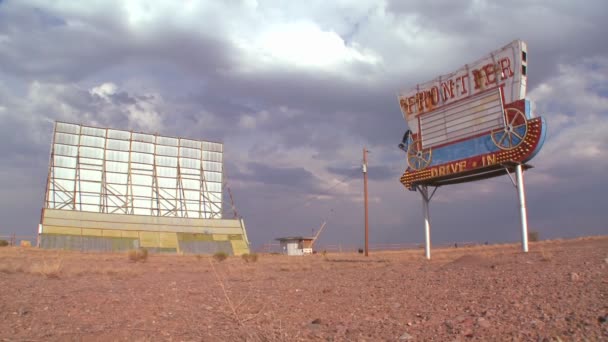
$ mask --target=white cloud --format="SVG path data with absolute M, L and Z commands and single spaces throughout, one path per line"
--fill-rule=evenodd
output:
M 113 83 L 104 83 L 100 85 L 92 88 L 88 91 L 93 95 L 96 95 L 106 99 L 108 99 L 108 96 L 116 94 L 117 88 L 117 86 Z
M 20 123 L 25 132 L 22 136 L 24 143 L 33 143 L 37 145 L 48 145 L 53 121 L 59 121 L 72 122 L 104 127 L 114 127 L 119 124 L 121 128 L 152 132 L 161 131 L 164 117 L 163 112 L 164 102 L 160 94 L 142 94 L 131 96 L 115 84 L 108 82 L 87 89 L 75 84 L 61 84 L 32 81 L 27 88 L 27 92 L 24 97 L 10 96 L 11 100 L 2 114 L 6 120 L 13 120 Z
M 608 58 L 591 58 L 572 65 L 560 65 L 558 74 L 542 83 L 535 89 L 530 92 L 529 97 L 535 102 L 537 114 L 545 118 L 548 125 L 548 132 L 545 144 L 538 157 L 531 162 L 539 167 L 531 173 L 548 172 L 552 175 L 539 176 L 533 175 L 531 179 L 538 182 L 583 181 L 583 179 L 573 180 L 570 172 L 562 173 L 561 170 L 578 169 L 582 172 L 575 173 L 581 177 L 592 171 L 599 171 L 608 167 L 608 108 L 608 94 L 604 91 L 608 86 Z
M 347 46 L 344 40 L 336 32 L 323 30 L 315 23 L 308 21 L 292 22 L 267 27 L 264 32 L 259 35 L 252 46 L 243 45 L 243 48 L 247 50 L 250 55 L 257 56 L 260 61 L 271 65 L 278 62 L 287 65 L 302 67 L 317 67 L 321 68 L 338 67 L 345 63 L 358 62 L 373 64 L 378 63 L 379 57 L 367 52 L 359 51 L 356 46 Z

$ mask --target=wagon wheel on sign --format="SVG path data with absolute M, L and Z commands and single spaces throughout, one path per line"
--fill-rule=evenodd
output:
M 416 140 L 409 144 L 407 154 L 407 160 L 408 164 L 412 169 L 416 170 L 420 170 L 425 168 L 431 163 L 432 152 L 430 148 L 422 148 L 422 143 L 420 140 Z
M 492 140 L 497 147 L 503 150 L 509 150 L 518 147 L 524 140 L 528 132 L 527 120 L 523 112 L 515 108 L 508 108 L 505 112 L 506 123 L 504 128 L 492 132 L 491 136 Z

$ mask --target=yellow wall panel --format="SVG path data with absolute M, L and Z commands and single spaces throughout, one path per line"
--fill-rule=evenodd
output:
M 44 226 L 43 228 L 43 232 L 49 234 L 54 234 L 73 235 L 81 235 L 81 228 L 66 227 L 48 226 Z
M 228 239 L 228 235 L 226 234 L 213 234 L 213 240 L 216 241 L 227 241 Z
M 159 235 L 160 243 L 160 247 L 163 248 L 177 248 L 178 244 L 177 239 L 177 235 L 176 233 L 164 232 L 160 232 Z
M 121 237 L 121 231 L 119 230 L 108 230 L 106 229 L 102 231 L 102 235 L 106 237 Z
M 232 240 L 231 242 L 234 254 L 235 255 L 241 255 L 247 253 L 249 253 L 249 248 L 247 244 L 244 241 L 240 240 Z
M 121 231 L 122 237 L 127 238 L 139 238 L 139 232 L 137 231 Z
M 140 235 L 140 241 L 141 247 L 160 247 L 159 238 L 159 233 L 157 232 L 145 232 L 141 231 L 139 235 Z
M 82 231 L 82 235 L 85 236 L 102 236 L 102 230 L 100 229 L 91 229 L 83 228 Z

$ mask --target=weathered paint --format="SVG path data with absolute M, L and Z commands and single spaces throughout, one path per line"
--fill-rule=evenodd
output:
M 162 248 L 171 248 L 176 249 L 178 245 L 177 236 L 177 234 L 173 232 L 159 232 L 159 246 Z
M 115 252 L 126 251 L 135 248 L 137 245 L 137 239 L 94 236 L 81 236 L 54 234 L 41 234 L 40 239 L 41 248 L 52 249 L 74 250 L 91 251 L 98 251 Z
M 213 240 L 218 241 L 227 241 L 228 239 L 228 235 L 226 234 L 213 234 Z
M 81 235 L 86 236 L 102 236 L 102 229 L 93 229 L 83 228 L 82 231 Z
M 178 252 L 205 254 L 212 254 L 218 251 L 222 251 L 232 255 L 237 255 L 249 253 L 249 247 L 245 237 L 245 233 L 240 220 L 220 220 L 198 219 L 185 222 L 199 226 L 186 226 L 182 220 L 181 225 L 173 225 L 174 218 L 162 218 L 158 220 L 151 220 L 144 216 L 138 216 L 139 222 L 125 215 L 115 215 L 46 209 L 43 214 L 43 223 L 41 227 L 42 248 L 54 248 L 84 250 L 98 250 L 113 251 L 139 247 L 146 247 L 151 252 L 173 253 Z M 96 238 L 106 238 L 111 240 L 100 240 Z M 182 250 L 183 245 L 186 249 Z
M 541 118 L 532 116 L 529 101 L 525 99 L 527 78 L 527 47 L 523 41 L 517 40 L 473 63 L 468 64 L 452 73 L 441 76 L 429 82 L 418 85 L 413 89 L 399 96 L 400 105 L 412 134 L 407 142 L 408 146 L 407 156 L 408 166 L 400 181 L 411 190 L 417 184 L 439 185 L 436 181 L 446 182 L 450 180 L 465 181 L 500 175 L 494 170 L 502 165 L 524 163 L 533 158 L 543 145 L 546 132 L 546 122 Z
M 520 40 L 516 40 L 474 62 L 466 65 L 453 72 L 443 75 L 425 83 L 419 84 L 408 91 L 402 93 L 398 97 L 401 109 L 410 129 L 414 133 L 418 133 L 418 116 L 437 110 L 444 106 L 470 97 L 494 87 L 502 87 L 505 104 L 525 98 L 527 77 L 522 71 L 527 65 L 527 58 L 523 60 L 523 54 L 527 51 L 526 43 Z
M 107 237 L 122 237 L 122 232 L 118 230 L 112 230 L 104 229 L 106 230 L 102 230 L 102 236 Z
M 231 240 L 230 243 L 232 247 L 234 255 L 240 255 L 244 254 L 249 253 L 249 247 L 245 241 L 241 240 Z
M 151 232 L 143 231 L 144 232 L 140 232 L 140 246 L 143 247 L 160 247 L 160 244 L 159 233 L 155 232 Z

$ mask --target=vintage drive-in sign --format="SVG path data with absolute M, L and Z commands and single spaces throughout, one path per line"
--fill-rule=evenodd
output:
M 399 95 L 399 105 L 409 128 L 399 146 L 406 151 L 408 167 L 400 179 L 408 189 L 414 189 L 418 184 L 435 186 L 476 180 L 504 174 L 505 167 L 526 163 L 539 151 L 543 144 L 546 131 L 545 121 L 539 117 L 531 117 L 530 102 L 526 99 L 527 63 L 526 43 L 518 39 L 502 48 L 491 53 L 476 62 L 466 65 L 454 72 L 416 86 L 412 89 Z

